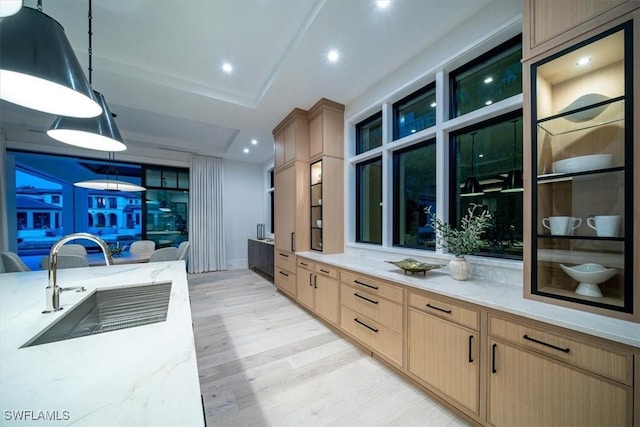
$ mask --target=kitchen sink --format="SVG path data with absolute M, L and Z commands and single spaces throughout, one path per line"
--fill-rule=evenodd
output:
M 108 332 L 165 321 L 167 316 L 171 286 L 171 281 L 154 284 L 138 285 L 112 289 L 97 290 L 72 308 L 59 319 L 26 343 L 21 347 L 27 347 Z

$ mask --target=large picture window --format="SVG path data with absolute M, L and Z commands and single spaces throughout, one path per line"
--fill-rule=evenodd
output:
M 427 209 L 431 206 L 431 213 L 436 211 L 436 140 L 432 139 L 409 147 L 394 153 L 393 158 L 394 200 L 394 225 L 393 242 L 394 246 L 422 249 L 435 249 L 435 236 L 434 231 L 428 222 Z
M 361 122 L 356 125 L 356 154 L 359 154 L 381 146 L 382 144 L 382 113 L 379 112 Z
M 382 158 L 380 157 L 360 163 L 356 165 L 356 239 L 358 242 L 378 244 L 382 244 Z
M 450 222 L 459 226 L 461 218 L 466 212 L 471 203 L 482 205 L 492 215 L 492 225 L 484 235 L 485 244 L 480 254 L 495 256 L 497 255 L 509 258 L 521 258 L 523 246 L 522 236 L 523 230 L 522 216 L 523 210 L 522 175 L 522 114 L 520 110 L 516 115 L 510 115 L 463 130 L 452 135 L 450 151 L 456 155 L 451 157 L 451 190 Z
M 436 122 L 435 114 L 436 108 L 436 102 L 435 83 L 424 88 L 397 102 L 393 105 L 394 121 L 394 126 L 393 139 L 396 140 L 428 128 L 434 126 Z
M 521 63 L 522 51 L 521 37 L 519 36 L 502 45 L 453 72 L 450 76 L 452 92 L 451 113 L 452 118 L 468 113 L 518 94 L 522 92 L 522 67 Z

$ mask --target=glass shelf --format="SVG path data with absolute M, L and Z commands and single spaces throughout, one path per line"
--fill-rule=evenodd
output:
M 624 97 L 618 97 L 613 99 L 596 103 L 589 106 L 573 109 L 570 111 L 555 115 L 538 121 L 538 127 L 547 133 L 552 136 L 556 136 L 581 130 L 585 130 L 619 122 L 624 121 Z
M 574 177 L 586 176 L 605 173 L 614 172 L 619 172 L 624 171 L 624 167 L 614 167 L 610 168 L 600 169 L 595 170 L 578 172 L 568 173 L 553 173 L 538 175 L 537 178 L 537 184 L 546 184 L 560 182 L 568 182 L 572 181 Z
M 323 195 L 322 184 L 322 177 L 323 161 L 319 160 L 310 165 L 310 201 L 311 211 L 310 216 L 311 250 L 322 251 L 323 247 L 322 243 L 323 239 L 322 223 L 323 219 L 322 200 Z

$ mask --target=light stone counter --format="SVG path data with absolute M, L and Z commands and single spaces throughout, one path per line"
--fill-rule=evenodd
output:
M 381 258 L 348 254 L 323 255 L 315 252 L 300 252 L 296 255 L 342 268 L 350 269 L 408 286 L 429 291 L 446 296 L 540 321 L 640 348 L 640 324 L 530 300 L 524 299 L 522 285 L 499 283 L 482 278 L 473 277 L 466 281 L 457 281 L 451 278 L 447 270 L 432 270 L 423 275 L 405 275 L 403 271 L 394 265 L 387 263 Z M 386 255 L 384 259 L 399 260 L 406 257 Z
M 0 425 L 81 426 L 204 426 L 187 282 L 184 261 L 58 270 L 58 284 L 63 287 L 85 285 L 86 292 L 67 291 L 61 294 L 62 312 L 42 314 L 45 304 L 46 271 L 0 274 Z M 167 321 L 25 348 L 20 347 L 97 288 L 109 288 L 172 281 Z

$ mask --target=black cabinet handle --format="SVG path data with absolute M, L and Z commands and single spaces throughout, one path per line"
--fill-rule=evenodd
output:
M 320 269 L 320 272 L 327 274 L 331 273 L 329 271 L 324 269 Z
M 312 278 L 313 274 L 311 272 L 309 275 L 309 286 L 313 286 L 312 283 Z
M 294 252 L 295 252 L 294 244 L 294 240 L 295 232 L 292 232 L 291 235 L 291 251 Z
M 314 275 L 314 288 L 317 288 L 317 276 Z
M 309 265 L 307 263 L 301 262 L 300 263 L 301 265 L 306 267 Z
M 565 353 L 569 353 L 570 352 L 570 348 L 563 348 L 532 338 L 525 334 L 523 337 L 525 339 L 541 345 L 546 346 Z
M 354 283 L 367 287 L 377 290 L 380 289 L 376 286 L 370 285 L 363 282 L 361 282 L 358 280 L 354 280 Z
M 358 292 L 354 293 L 354 297 L 355 296 L 369 302 L 374 304 L 378 304 L 379 302 L 368 298 L 360 295 L 357 293 Z
M 286 277 L 290 276 L 289 275 L 289 274 L 282 272 L 284 271 L 279 271 L 280 274 Z
M 496 352 L 497 344 L 493 344 L 492 347 L 492 373 L 494 373 L 494 375 L 497 371 L 496 366 Z
M 473 363 L 474 362 L 473 357 L 473 349 L 472 351 L 473 345 L 473 340 L 474 336 L 472 335 L 469 336 L 469 340 L 468 342 L 469 346 L 468 361 L 469 363 Z
M 364 326 L 372 331 L 376 333 L 378 333 L 378 329 L 372 327 L 361 321 L 357 318 L 354 318 L 354 321 Z
M 448 310 L 440 308 L 436 306 L 434 306 L 428 303 L 429 304 L 426 304 L 427 307 L 432 309 L 440 311 L 445 313 L 450 314 L 452 313 L 452 310 Z
M 289 255 L 284 253 L 279 253 L 280 256 L 287 258 L 289 257 Z

